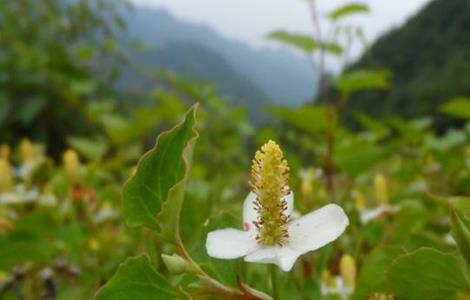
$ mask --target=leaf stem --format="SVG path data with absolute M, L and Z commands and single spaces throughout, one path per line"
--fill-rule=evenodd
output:
M 272 292 L 273 298 L 274 300 L 278 300 L 280 299 L 279 294 L 279 289 L 277 272 L 276 265 L 272 264 L 270 264 L 269 267 L 269 269 L 271 277 Z

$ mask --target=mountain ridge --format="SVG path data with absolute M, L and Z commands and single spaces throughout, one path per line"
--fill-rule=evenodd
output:
M 236 72 L 250 81 L 264 94 L 275 103 L 280 103 L 288 105 L 298 105 L 313 98 L 315 91 L 314 83 L 315 76 L 308 59 L 284 49 L 256 49 L 240 42 L 231 40 L 222 36 L 209 27 L 199 24 L 180 20 L 174 17 L 166 10 L 140 7 L 135 7 L 132 13 L 126 13 L 125 18 L 127 25 L 127 36 L 133 38 L 141 40 L 153 48 L 159 48 L 178 45 L 191 44 L 196 45 L 222 57 Z M 220 81 L 215 83 L 220 86 Z M 198 76 L 203 75 L 199 72 Z

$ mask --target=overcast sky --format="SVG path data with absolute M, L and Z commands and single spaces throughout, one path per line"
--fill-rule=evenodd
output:
M 257 44 L 265 40 L 264 36 L 270 31 L 281 28 L 296 31 L 311 31 L 311 26 L 308 8 L 304 0 L 132 0 L 138 4 L 143 4 L 156 7 L 162 7 L 166 8 L 179 18 L 189 20 L 208 25 L 222 34 L 231 38 Z M 371 14 L 358 17 L 354 17 L 353 21 L 364 26 L 367 37 L 372 40 L 388 29 L 401 24 L 430 0 L 357 0 L 368 3 L 371 9 Z M 317 0 L 319 12 L 324 14 L 334 8 L 348 1 L 342 0 Z

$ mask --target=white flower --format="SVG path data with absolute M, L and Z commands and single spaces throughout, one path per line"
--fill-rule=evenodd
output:
M 38 199 L 39 195 L 37 189 L 33 187 L 32 189 L 28 190 L 27 190 L 25 186 L 21 184 L 20 184 L 16 186 L 16 192 L 0 193 L 0 204 L 11 204 L 30 203 L 34 202 Z
M 399 206 L 383 205 L 379 205 L 378 207 L 370 209 L 366 209 L 364 208 L 360 210 L 360 217 L 361 223 L 365 225 L 371 221 L 380 217 L 383 215 L 391 214 L 395 214 L 399 211 L 400 207 Z
M 322 247 L 338 238 L 345 230 L 349 222 L 348 218 L 341 207 L 335 204 L 329 204 L 319 209 L 293 220 L 288 223 L 288 236 L 285 243 L 281 246 L 277 245 L 271 246 L 261 244 L 256 240 L 257 230 L 253 222 L 257 220 L 258 214 L 254 204 L 256 197 L 256 193 L 250 192 L 244 203 L 243 210 L 243 231 L 233 228 L 228 228 L 214 231 L 209 233 L 206 242 L 206 248 L 209 255 L 216 258 L 225 259 L 234 259 L 242 256 L 246 262 L 269 263 L 276 264 L 284 271 L 290 271 L 298 257 L 308 252 Z M 294 196 L 291 191 L 284 199 L 287 203 L 286 215 L 292 216 Z

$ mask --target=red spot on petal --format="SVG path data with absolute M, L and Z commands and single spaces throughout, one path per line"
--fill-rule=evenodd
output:
M 248 223 L 244 223 L 243 226 L 243 230 L 245 231 L 249 231 L 251 227 L 252 226 Z

